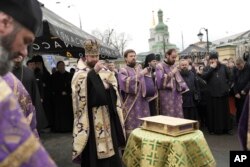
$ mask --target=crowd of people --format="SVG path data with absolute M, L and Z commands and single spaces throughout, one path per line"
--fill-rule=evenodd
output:
M 48 127 L 55 132 L 73 132 L 73 161 L 80 163 L 82 167 L 101 167 L 122 166 L 119 148 L 126 146 L 126 141 L 132 131 L 140 126 L 138 118 L 159 115 L 198 120 L 201 126 L 207 128 L 210 134 L 232 134 L 233 122 L 233 114 L 236 113 L 236 124 L 239 125 L 241 142 L 245 150 L 249 149 L 248 125 L 249 109 L 250 69 L 246 56 L 220 61 L 218 52 L 211 52 L 201 64 L 195 64 L 189 56 L 181 58 L 177 63 L 177 50 L 169 49 L 165 54 L 163 60 L 159 60 L 159 56 L 152 53 L 147 55 L 143 64 L 138 64 L 136 53 L 133 49 L 129 49 L 124 52 L 125 66 L 119 69 L 115 68 L 114 62 L 99 60 L 100 46 L 96 40 L 88 39 L 84 42 L 85 56 L 79 59 L 76 70 L 67 73 L 63 60 L 58 62 L 55 70 L 50 74 L 45 66 L 42 56 L 34 56 L 24 67 L 23 62 L 28 54 L 27 48 L 34 40 L 42 21 L 42 12 L 39 3 L 35 0 L 20 1 L 16 0 L 1 0 L 0 5 L 0 133 L 0 166 L 51 167 L 56 166 L 39 141 L 39 134 Z
M 205 58 L 203 62 L 198 63 L 194 63 L 191 56 L 181 57 L 179 61 L 176 61 L 177 53 L 175 49 L 170 49 L 166 54 L 164 60 L 160 61 L 157 55 L 152 53 L 146 56 L 143 65 L 136 63 L 136 52 L 133 50 L 127 50 L 124 55 L 126 66 L 117 70 L 113 62 L 105 64 L 106 68 L 114 73 L 118 81 L 118 85 L 123 104 L 125 123 L 125 128 L 128 135 L 134 129 L 139 126 L 140 122 L 136 118 L 148 116 L 161 115 L 190 119 L 199 121 L 201 127 L 207 127 L 210 134 L 232 134 L 233 125 L 238 125 L 245 100 L 250 88 L 250 69 L 249 65 L 243 58 L 239 57 L 235 59 L 225 59 L 220 62 L 218 52 L 212 52 Z
M 36 110 L 37 128 L 39 133 L 44 132 L 50 130 L 54 132 L 72 132 L 73 116 L 73 111 L 71 93 L 71 82 L 73 75 L 65 70 L 65 63 L 62 61 L 57 62 L 56 71 L 53 73 L 51 75 L 45 66 L 42 56 L 38 55 L 27 61 L 26 66 L 23 65 L 23 59 L 20 58 L 14 59 L 14 67 L 12 72 L 21 82 L 29 93 L 31 97 Z
M 129 49 L 124 52 L 125 67 L 117 69 L 112 61 L 107 63 L 99 60 L 96 41 L 88 40 L 85 48 L 90 50 L 86 52 L 85 60 L 80 59 L 77 69 L 73 79 L 72 86 L 74 113 L 74 126 L 73 159 L 76 161 L 82 158 L 82 166 L 86 165 L 91 167 L 102 166 L 107 166 L 111 162 L 116 162 L 119 167 L 118 157 L 114 156 L 110 157 L 111 154 L 116 153 L 119 147 L 124 146 L 124 139 L 129 137 L 130 133 L 140 125 L 138 118 L 157 115 L 163 115 L 181 118 L 196 120 L 200 122 L 201 127 L 206 127 L 210 134 L 232 134 L 233 124 L 239 124 L 245 100 L 250 88 L 250 69 L 248 63 L 243 58 L 239 57 L 234 60 L 227 60 L 219 61 L 219 56 L 217 52 L 211 52 L 206 58 L 204 62 L 199 64 L 193 63 L 191 57 L 183 57 L 177 62 L 177 53 L 175 49 L 168 50 L 165 55 L 164 60 L 159 61 L 158 56 L 152 53 L 146 56 L 145 61 L 143 65 L 137 63 L 136 51 Z M 110 122 L 101 122 L 106 119 L 107 111 L 110 115 Z M 102 156 L 100 150 L 107 154 L 105 160 L 100 160 Z M 108 139 L 105 144 L 100 141 L 102 137 Z M 106 130 L 111 137 L 105 135 Z M 105 146 L 111 145 L 110 150 Z M 243 129 L 246 135 L 247 128 Z M 99 111 L 106 114 L 100 115 Z M 96 140 L 94 134 L 98 134 Z M 97 162 L 91 163 L 93 159 Z M 109 91 L 114 91 L 113 95 Z M 244 128 L 247 125 L 245 121 Z M 110 142 L 112 138 L 113 143 Z

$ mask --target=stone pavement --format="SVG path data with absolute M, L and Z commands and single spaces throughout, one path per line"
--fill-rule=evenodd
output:
M 70 133 L 63 134 L 57 133 L 46 133 L 41 136 L 43 144 L 52 157 L 55 161 L 57 163 L 58 167 L 80 167 L 80 165 L 73 164 L 71 161 L 71 154 L 72 138 Z M 228 167 L 229 165 L 229 151 L 232 150 L 240 150 L 240 147 L 236 133 L 236 130 L 234 130 L 234 135 L 212 135 L 208 134 L 205 130 L 203 132 L 217 163 L 217 167 Z

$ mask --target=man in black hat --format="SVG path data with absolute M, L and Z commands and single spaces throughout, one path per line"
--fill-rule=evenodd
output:
M 38 87 L 42 103 L 46 116 L 49 126 L 47 127 L 53 128 L 54 126 L 54 116 L 55 116 L 53 108 L 52 89 L 51 91 L 52 85 L 51 80 L 51 76 L 46 67 L 45 68 L 45 64 L 41 55 L 37 55 L 33 57 L 33 61 L 35 62 L 35 68 L 34 72 Z
M 26 66 L 31 70 L 34 71 L 35 67 L 35 61 L 34 63 L 33 59 L 31 59 L 26 62 Z
M 11 67 L 10 59 L 27 56 L 27 46 L 33 42 L 36 33 L 42 21 L 42 12 L 39 3 L 35 0 L 1 0 L 0 3 L 0 133 L 1 131 L 0 138 L 0 166 L 13 167 L 11 166 L 22 167 L 52 167 L 56 166 L 32 132 L 28 124 L 29 118 L 25 118 L 22 110 L 16 98 L 8 84 L 1 78 L 8 73 Z M 23 107 L 29 107 L 28 105 Z
M 158 64 L 161 60 L 161 55 L 160 54 L 156 54 L 155 56 L 157 61 Z
M 151 116 L 154 116 L 158 114 L 157 98 L 158 96 L 157 90 L 156 83 L 155 71 L 157 63 L 157 58 L 155 54 L 154 53 L 150 53 L 152 54 L 147 55 L 145 60 L 144 67 L 144 68 L 148 68 L 149 73 L 148 74 L 144 76 L 145 80 L 146 83 L 150 84 L 151 89 L 147 89 L 146 94 L 147 94 L 146 96 L 151 98 L 148 98 L 149 103 L 150 111 Z
M 209 58 L 209 65 L 205 70 L 204 68 L 204 72 L 202 76 L 207 82 L 207 94 L 208 92 L 207 99 L 207 125 L 208 129 L 211 134 L 220 134 L 227 133 L 231 134 L 230 116 L 229 107 L 229 88 L 230 90 L 229 84 L 231 80 L 230 72 L 226 66 L 222 64 L 218 61 L 218 53 L 216 52 L 211 52 Z

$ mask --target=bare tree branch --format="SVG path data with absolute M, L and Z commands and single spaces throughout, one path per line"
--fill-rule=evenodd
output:
M 119 50 L 120 54 L 123 55 L 124 51 L 127 46 L 128 42 L 131 40 L 130 36 L 124 33 L 117 33 L 112 29 L 109 28 L 102 32 L 101 31 L 96 29 L 97 30 L 92 31 L 92 34 L 99 39 L 105 44 L 117 50 Z

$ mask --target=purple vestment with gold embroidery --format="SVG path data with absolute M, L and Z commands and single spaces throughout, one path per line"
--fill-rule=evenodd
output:
M 13 93 L 11 89 L 5 81 L 0 77 L 0 133 L 1 131 L 0 138 L 0 166 L 3 167 L 56 167 L 53 161 L 37 139 L 32 132 L 29 125 L 27 123 L 27 119 L 24 117 L 23 112 L 18 102 L 16 97 Z
M 179 72 L 173 74 L 171 71 L 177 66 L 173 65 L 171 66 L 165 63 L 166 62 L 162 62 L 157 65 L 156 70 L 156 80 L 159 93 L 159 103 L 160 101 L 159 108 L 159 114 L 169 116 L 183 118 L 182 99 L 182 93 L 189 90 L 186 84 L 181 76 Z
M 141 70 L 141 66 L 137 66 L 134 68 L 132 68 L 128 66 L 124 67 L 126 68 L 121 68 L 118 75 L 119 86 L 123 97 L 123 110 L 125 122 L 125 126 L 126 132 L 128 135 L 129 133 L 140 125 L 140 120 L 137 119 L 140 118 L 150 116 L 150 111 L 149 107 L 148 98 L 146 97 L 146 93 L 150 91 L 149 89 L 153 89 L 151 91 L 155 91 L 155 87 L 149 87 L 145 80 L 144 76 L 140 74 Z
M 16 97 L 23 112 L 25 117 L 26 117 L 31 129 L 36 137 L 39 138 L 39 136 L 36 127 L 37 124 L 36 119 L 36 112 L 35 108 L 32 103 L 31 97 L 30 96 L 21 82 L 10 72 L 6 74 L 6 75 L 2 77 L 12 90 L 12 91 Z

